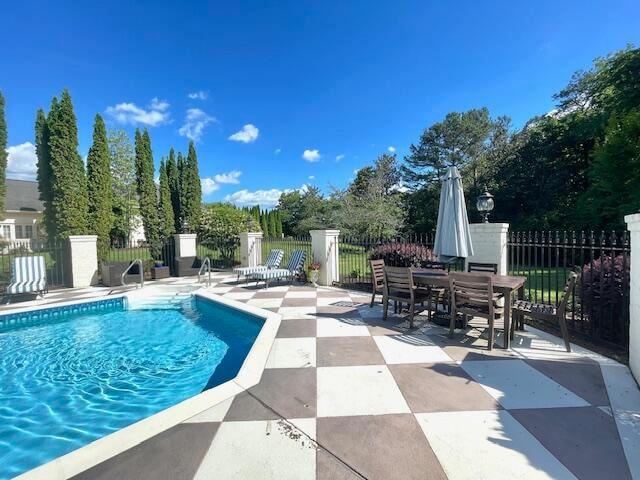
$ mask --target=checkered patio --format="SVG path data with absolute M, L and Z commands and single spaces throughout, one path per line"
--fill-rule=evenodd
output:
M 274 286 L 267 290 L 248 284 L 237 285 L 235 276 L 220 272 L 208 291 L 281 314 L 283 319 L 259 384 L 254 387 L 77 476 L 82 479 L 316 479 L 536 479 L 541 478 L 584 479 L 626 479 L 639 477 L 640 425 L 640 395 L 626 367 L 576 346 L 570 355 L 563 351 L 562 340 L 530 328 L 517 334 L 511 351 L 496 348 L 490 353 L 482 330 L 471 330 L 450 340 L 445 329 L 428 323 L 425 316 L 418 317 L 417 328 L 409 330 L 403 315 L 394 315 L 384 323 L 380 305 L 369 308 L 370 296 L 360 292 L 295 285 Z M 503 341 L 498 335 L 496 347 Z

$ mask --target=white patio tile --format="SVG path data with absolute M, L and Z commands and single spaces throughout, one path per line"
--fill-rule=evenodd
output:
M 285 298 L 316 298 L 317 294 L 315 291 L 297 291 L 293 290 L 295 291 L 288 291 L 285 296 Z
M 317 369 L 317 417 L 368 415 L 375 415 L 397 413 L 408 413 L 410 410 L 402 394 L 396 384 L 387 366 L 381 365 L 380 366 L 321 367 Z
M 195 480 L 222 479 L 289 479 L 296 480 L 315 479 L 316 453 L 315 443 L 309 440 L 308 436 L 315 438 L 315 419 L 299 419 L 289 423 L 282 420 L 227 422 L 221 424 L 217 433 L 195 476 Z
M 325 297 L 317 297 L 317 306 L 340 306 L 339 304 L 342 302 L 347 302 L 351 303 L 350 297 L 340 297 L 336 296 L 331 298 Z
M 575 479 L 574 475 L 559 461 L 534 437 L 505 410 L 496 411 L 448 412 L 415 414 L 417 419 L 433 450 L 450 480 L 470 480 L 483 479 L 502 480 L 525 479 L 529 480 L 546 479 Z
M 251 298 L 247 303 L 254 306 L 261 308 L 278 308 L 282 304 L 283 298 Z
M 373 337 L 387 364 L 427 363 L 450 362 L 454 362 L 449 356 L 426 335 L 384 335 Z
M 220 294 L 224 294 L 229 292 L 235 288 L 231 286 L 213 286 L 215 287 L 211 287 L 207 288 L 207 291 L 213 293 Z
M 486 361 L 463 361 L 461 364 L 462 368 L 506 409 L 569 407 L 590 406 L 587 402 L 526 363 L 521 360 L 508 360 Z
M 308 318 L 310 319 L 315 318 L 316 308 L 315 306 L 303 306 L 299 307 L 280 307 L 277 312 L 281 315 L 283 319 L 301 319 Z
M 363 325 L 361 320 L 349 318 L 340 319 L 325 317 L 321 317 L 317 319 L 317 337 L 328 337 L 351 336 L 369 336 L 370 334 L 366 325 Z
M 291 368 L 316 367 L 316 340 L 314 336 L 309 338 L 275 338 L 269 357 L 267 361 L 266 368 Z
M 254 294 L 256 293 L 252 291 L 249 291 L 245 292 L 229 292 L 224 295 L 227 298 L 238 300 L 244 300 L 253 298 Z
M 232 397 L 186 420 L 184 423 L 196 423 L 219 422 L 223 420 L 234 398 Z
M 288 292 L 290 287 L 289 285 L 277 285 L 277 283 L 273 283 L 267 288 L 269 289 L 263 289 L 264 291 L 275 292 Z

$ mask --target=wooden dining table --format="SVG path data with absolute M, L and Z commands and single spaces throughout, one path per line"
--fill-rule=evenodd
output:
M 510 348 L 511 328 L 515 329 L 515 325 L 511 327 L 511 300 L 514 293 L 517 293 L 517 298 L 520 300 L 524 299 L 524 286 L 527 278 L 523 276 L 515 276 L 491 274 L 492 284 L 494 292 L 502 294 L 505 299 L 504 314 L 504 349 Z M 449 288 L 449 275 L 446 271 L 431 269 L 418 269 L 413 271 L 413 278 L 415 286 L 420 286 L 442 288 Z M 474 272 L 470 272 L 468 275 L 486 276 L 486 273 Z

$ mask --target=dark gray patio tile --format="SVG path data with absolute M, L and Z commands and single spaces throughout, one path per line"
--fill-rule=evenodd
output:
M 256 292 L 253 298 L 256 299 L 277 298 L 284 298 L 286 293 L 287 292 L 273 291 L 259 291 L 257 292 Z
M 274 420 L 280 418 L 305 418 L 314 417 L 316 412 L 316 373 L 315 368 L 287 368 L 285 369 L 268 369 L 264 371 L 259 384 L 235 397 L 224 420 L 229 421 L 258 420 Z
M 367 479 L 365 477 L 326 450 L 319 448 L 316 454 L 316 479 L 345 480 L 358 480 Z
M 329 317 L 334 318 L 343 317 L 348 318 L 361 317 L 356 307 L 327 306 L 317 306 L 317 316 Z
M 316 291 L 316 288 L 312 286 L 308 285 L 298 285 L 294 284 L 290 286 L 289 291 Z
M 300 307 L 311 306 L 316 307 L 316 298 L 284 298 L 283 302 L 281 306 L 284 307 Z
M 382 365 L 386 363 L 372 337 L 345 336 L 347 337 L 323 337 L 317 338 L 316 349 L 316 359 L 318 367 L 347 366 L 372 365 Z
M 459 365 L 450 363 L 439 363 L 435 364 L 413 364 L 389 365 L 390 370 L 412 412 L 417 413 L 456 411 L 491 410 L 500 409 L 499 403 L 492 397 L 463 370 Z
M 510 410 L 510 414 L 517 420 L 575 475 L 581 480 L 594 480 L 609 479 L 624 480 L 632 478 L 627 464 L 614 419 L 598 407 L 580 407 L 578 408 L 553 408 L 522 410 Z
M 317 290 L 317 297 L 320 298 L 338 298 L 345 299 L 350 297 L 346 291 L 338 290 Z
M 221 423 L 212 422 L 210 423 L 194 423 L 180 424 L 104 462 L 97 465 L 74 477 L 75 480 L 107 480 L 118 479 L 157 480 L 162 478 L 171 479 L 189 479 L 193 478 L 201 463 Z
M 293 319 L 291 320 L 282 320 L 278 331 L 276 335 L 277 338 L 288 338 L 311 337 L 316 337 L 316 319 Z
M 502 348 L 501 340 L 497 341 L 492 352 L 487 349 L 488 343 L 486 339 L 457 333 L 453 338 L 449 338 L 448 335 L 432 335 L 431 339 L 439 346 L 453 359 L 457 361 L 492 360 L 507 360 L 517 358 L 521 358 L 512 351 Z
M 597 362 L 587 358 L 579 358 L 577 359 L 567 359 L 555 361 L 549 360 L 525 360 L 528 364 L 566 388 L 582 398 L 594 406 L 609 406 L 609 400 L 606 388 L 600 367 Z
M 317 440 L 318 444 L 364 477 L 370 479 L 441 479 L 447 478 L 438 460 L 426 439 L 414 416 L 409 414 L 317 418 Z M 318 480 L 333 479 L 336 472 L 344 473 L 336 468 L 335 462 L 329 462 L 328 454 L 319 452 L 317 458 L 317 476 Z M 336 478 L 355 478 L 346 474 Z

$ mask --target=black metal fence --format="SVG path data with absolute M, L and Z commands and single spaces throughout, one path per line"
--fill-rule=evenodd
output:
M 68 248 L 63 242 L 48 242 L 40 240 L 28 239 L 0 243 L 0 292 L 6 291 L 6 287 L 10 283 L 12 274 L 12 260 L 17 257 L 28 256 L 43 256 L 45 260 L 47 279 L 47 283 L 50 290 L 64 286 L 65 282 L 65 271 L 67 268 L 66 260 L 68 257 Z
M 213 268 L 224 269 L 232 268 L 240 263 L 240 257 L 239 238 L 219 242 L 208 240 L 202 240 L 198 239 L 197 244 L 197 257 L 203 260 L 208 257 Z
M 605 232 L 548 231 L 544 232 L 510 232 L 508 242 L 509 274 L 526 276 L 525 295 L 528 300 L 541 303 L 558 304 L 568 273 L 573 270 L 580 275 L 568 305 L 568 326 L 572 332 L 615 349 L 626 349 L 628 345 L 629 322 L 630 250 L 628 233 Z
M 174 267 L 174 245 L 172 237 L 163 240 L 156 246 L 152 246 L 146 242 L 142 241 L 133 241 L 129 242 L 117 241 L 113 241 L 101 260 L 101 262 L 111 263 L 118 262 L 130 262 L 137 259 L 142 260 L 145 272 L 150 276 L 151 268 L 155 263 L 160 262 L 171 268 L 172 274 Z
M 311 242 L 311 238 L 308 236 L 302 236 L 300 237 L 271 237 L 262 239 L 261 251 L 262 253 L 262 262 L 264 263 L 270 251 L 274 249 L 280 249 L 284 251 L 284 256 L 280 266 L 285 267 L 291 255 L 294 250 L 301 250 L 306 252 L 306 267 L 313 261 L 313 254 Z

